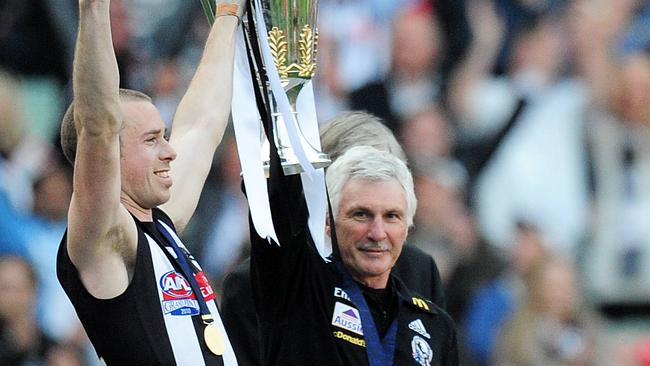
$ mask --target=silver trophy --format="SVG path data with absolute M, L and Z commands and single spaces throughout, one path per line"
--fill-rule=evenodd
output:
M 317 28 L 317 0 L 261 0 L 261 9 L 257 8 L 254 0 L 250 0 L 248 7 L 252 14 L 261 11 L 268 31 L 268 44 L 280 81 L 289 101 L 291 111 L 300 127 L 300 117 L 296 111 L 296 103 L 301 90 L 314 76 L 316 69 L 316 59 L 318 35 Z M 292 146 L 277 102 L 267 81 L 263 86 L 260 75 L 263 73 L 267 74 L 271 71 L 263 63 L 260 57 L 250 57 L 256 71 L 253 77 L 253 83 L 260 91 L 267 90 L 268 110 L 272 120 L 273 136 L 285 175 L 300 174 L 303 170 Z M 299 139 L 309 161 L 315 169 L 327 167 L 331 162 L 328 155 L 313 147 L 300 130 Z M 259 24 L 254 24 L 257 17 L 253 15 L 253 25 L 245 17 L 244 22 L 250 54 L 263 49 L 259 41 L 252 40 L 250 34 L 261 28 Z M 262 156 L 265 171 L 268 176 L 270 144 L 263 133 Z M 214 22 L 215 4 L 210 0 L 201 0 L 202 7 L 210 23 Z
M 292 112 L 299 123 L 301 118 L 296 111 L 296 104 L 298 96 L 306 83 L 313 78 L 316 70 L 316 60 L 318 36 L 317 27 L 317 0 L 261 0 L 262 8 L 268 32 L 268 42 L 275 66 L 283 88 L 287 95 Z M 289 175 L 302 173 L 302 168 L 292 147 L 276 100 L 269 91 L 270 111 L 272 120 L 273 134 L 284 173 Z M 307 158 L 314 168 L 323 168 L 329 165 L 331 161 L 327 155 L 312 146 L 305 138 L 301 131 L 299 137 Z M 269 159 L 269 142 L 265 141 L 262 149 L 265 171 L 268 171 Z M 260 47 L 260 45 L 251 45 L 251 47 Z M 269 73 L 269 68 L 262 66 Z M 254 12 L 261 10 L 252 8 Z

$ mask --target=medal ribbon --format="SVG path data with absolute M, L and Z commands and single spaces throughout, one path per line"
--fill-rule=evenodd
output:
M 174 251 L 176 255 L 176 258 L 171 257 L 179 266 L 183 275 L 189 283 L 194 293 L 199 305 L 201 315 L 206 324 L 213 322 L 210 311 L 204 298 L 199 285 L 194 276 L 194 272 L 189 263 L 186 252 L 177 244 L 175 239 L 171 235 L 167 228 L 159 221 L 155 223 L 157 228 L 169 245 Z M 210 316 L 209 322 L 204 316 Z M 169 254 L 165 249 L 165 253 Z
M 392 366 L 393 362 L 393 358 L 396 342 L 397 328 L 397 316 L 393 320 L 382 341 L 381 339 L 368 305 L 358 285 L 351 277 L 343 266 L 340 261 L 336 261 L 337 268 L 343 273 L 344 279 L 343 289 L 347 293 L 360 314 L 362 325 L 363 334 L 366 341 L 366 351 L 368 358 L 369 366 Z
M 331 230 L 331 236 L 333 253 L 331 257 L 335 263 L 339 271 L 343 276 L 343 289 L 348 295 L 360 314 L 364 338 L 366 342 L 366 350 L 368 361 L 370 366 L 392 366 L 396 342 L 397 329 L 398 327 L 397 320 L 398 316 L 393 320 L 382 341 L 381 340 L 370 310 L 359 286 L 352 278 L 343 264 L 337 239 L 335 221 L 330 200 L 329 192 L 327 190 L 327 200 Z

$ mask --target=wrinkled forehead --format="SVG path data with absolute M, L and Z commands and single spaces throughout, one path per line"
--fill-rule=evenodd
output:
M 351 176 L 343 186 L 341 201 L 346 202 L 359 198 L 372 199 L 396 205 L 402 205 L 406 206 L 406 192 L 398 180 L 392 177 L 378 177 L 374 178 L 362 177 L 357 177 Z M 398 196 L 399 200 L 395 200 Z

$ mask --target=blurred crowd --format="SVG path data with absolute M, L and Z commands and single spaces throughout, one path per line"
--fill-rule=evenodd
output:
M 382 118 L 403 144 L 414 176 L 419 205 L 408 241 L 435 257 L 445 286 L 446 308 L 457 324 L 463 365 L 650 365 L 650 1 L 639 0 L 319 0 L 318 68 L 315 83 L 319 121 L 323 123 L 346 110 L 365 110 Z M 67 208 L 72 194 L 72 170 L 59 151 L 58 133 L 60 120 L 71 96 L 70 79 L 77 19 L 76 0 L 7 0 L 0 3 L 0 365 L 93 365 L 97 364 L 72 307 L 56 280 L 55 256 L 66 225 Z M 198 1 L 166 0 L 112 0 L 113 39 L 123 86 L 150 94 L 168 124 L 198 60 L 209 26 Z M 183 237 L 219 290 L 225 274 L 248 255 L 248 223 L 234 138 L 227 133 L 217 155 L 197 212 Z

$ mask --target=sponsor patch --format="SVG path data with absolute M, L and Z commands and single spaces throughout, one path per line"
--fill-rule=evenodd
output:
M 366 343 L 364 339 L 359 338 L 351 336 L 341 331 L 334 331 L 333 333 L 334 337 L 345 340 L 346 341 L 355 345 L 362 347 L 366 347 Z
M 332 325 L 349 331 L 363 336 L 363 333 L 360 316 L 358 310 L 352 307 L 342 303 L 336 302 L 333 314 L 332 321 Z
M 171 271 L 164 274 L 159 281 L 159 285 L 162 291 L 163 296 L 162 305 L 163 314 L 169 314 L 177 316 L 190 316 L 199 314 L 200 311 L 198 303 L 189 283 L 181 274 L 175 271 Z
M 409 328 L 414 331 L 427 338 L 428 339 L 432 338 L 431 337 L 428 333 L 421 319 L 418 319 L 413 321 L 409 324 Z
M 216 295 L 208 281 L 208 280 L 203 271 L 202 271 L 195 274 L 195 278 L 201 290 L 203 296 L 206 301 L 210 301 L 215 299 Z
M 412 348 L 412 355 L 415 360 L 419 365 L 424 366 L 430 366 L 431 361 L 433 360 L 433 352 L 431 348 L 427 342 L 422 337 L 416 335 L 412 340 L 411 344 Z
M 428 311 L 430 311 L 430 308 L 426 301 L 420 298 L 414 297 L 412 299 L 412 303 L 416 306 L 423 310 Z
M 342 289 L 338 287 L 335 287 L 334 290 L 334 296 L 337 297 L 342 298 L 346 300 L 351 301 L 347 293 Z

